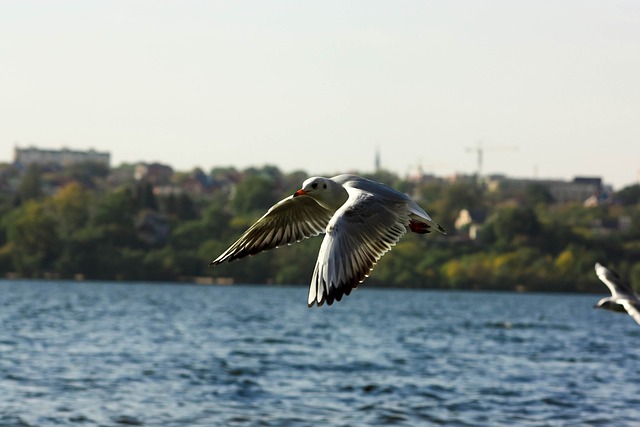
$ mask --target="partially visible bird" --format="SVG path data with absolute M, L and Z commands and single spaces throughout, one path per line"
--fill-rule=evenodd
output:
M 302 188 L 274 205 L 233 244 L 209 265 L 214 265 L 237 259 L 286 244 L 291 244 L 322 233 L 326 233 L 320 248 L 308 294 L 308 306 L 322 306 L 325 302 L 329 305 L 347 295 L 368 277 L 379 259 L 396 244 L 408 229 L 416 233 L 423 234 L 430 232 L 432 227 L 445 234 L 444 229 L 432 220 L 426 212 L 405 194 L 383 184 L 355 175 L 343 174 L 331 178 L 311 177 L 304 181 Z
M 619 275 L 614 271 L 607 268 L 599 263 L 595 263 L 595 269 L 596 273 L 599 278 L 609 289 L 612 295 L 601 299 L 593 308 L 600 308 L 623 313 L 627 313 L 640 325 L 640 298 L 634 292 L 630 285 L 621 279 Z

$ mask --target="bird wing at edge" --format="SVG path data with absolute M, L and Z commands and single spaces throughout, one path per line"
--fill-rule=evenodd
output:
M 640 324 L 640 303 L 631 301 L 632 300 L 625 299 L 619 302 L 621 303 L 626 310 L 629 315 L 639 324 Z
M 609 289 L 613 297 L 614 296 L 633 296 L 634 294 L 633 290 L 630 285 L 623 280 L 615 271 L 610 269 L 599 263 L 596 263 L 595 269 L 598 277 Z

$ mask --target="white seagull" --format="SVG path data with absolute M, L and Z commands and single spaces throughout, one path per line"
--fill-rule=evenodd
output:
M 627 313 L 640 325 L 640 300 L 629 284 L 622 280 L 616 272 L 609 269 L 599 263 L 595 263 L 595 269 L 596 273 L 599 278 L 609 289 L 612 295 L 601 299 L 593 308 L 601 308 L 617 312 Z
M 350 174 L 343 174 L 331 178 L 311 177 L 304 181 L 302 188 L 274 205 L 233 244 L 209 265 L 214 266 L 286 244 L 291 244 L 322 233 L 326 233 L 320 248 L 308 294 L 308 306 L 328 304 L 339 301 L 367 277 L 383 254 L 390 250 L 408 230 L 425 235 L 434 226 L 440 233 L 447 234 L 425 211 L 406 195 L 383 184 Z

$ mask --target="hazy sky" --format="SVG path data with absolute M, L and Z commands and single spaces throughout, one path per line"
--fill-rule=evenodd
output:
M 314 174 L 373 169 L 376 146 L 380 149 L 382 166 L 403 175 L 420 164 L 425 171 L 441 175 L 476 171 L 476 154 L 466 150 L 482 141 L 485 148 L 484 172 L 522 177 L 571 178 L 577 175 L 597 175 L 617 188 L 637 182 L 640 172 L 640 4 L 637 0 L 435 1 L 188 1 L 7 1 L 0 2 L 0 161 L 12 161 L 14 145 L 111 151 L 113 166 L 124 162 L 159 161 L 184 171 L 195 167 L 276 165 L 286 172 L 302 169 Z

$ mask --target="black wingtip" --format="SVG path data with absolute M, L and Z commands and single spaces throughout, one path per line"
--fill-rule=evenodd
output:
M 443 227 L 436 223 L 436 224 L 438 231 L 445 235 L 447 235 L 447 233 Z

